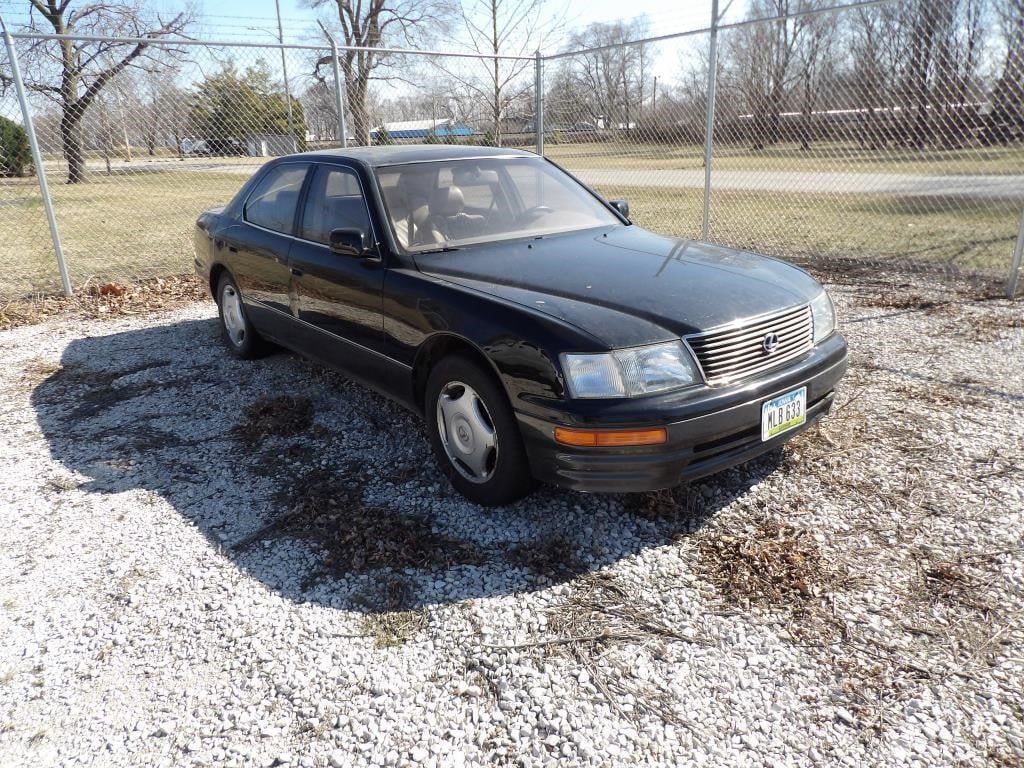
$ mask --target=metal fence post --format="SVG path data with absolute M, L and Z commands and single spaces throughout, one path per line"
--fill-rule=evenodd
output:
M 1011 300 L 1015 298 L 1019 274 L 1024 256 L 1024 210 L 1022 210 L 1014 255 L 1011 266 L 1006 288 L 1007 292 L 1007 297 Z
M 543 59 L 539 48 L 535 55 L 535 119 L 536 151 L 538 155 L 544 156 L 544 108 L 543 85 Z
M 704 152 L 704 189 L 701 239 L 707 241 L 709 237 L 709 225 L 711 194 L 711 181 L 713 150 L 713 138 L 715 107 L 715 97 L 717 74 L 717 47 L 718 25 L 720 20 L 718 0 L 712 0 L 711 7 L 711 19 L 709 49 L 707 94 Z
M 72 287 L 66 264 L 57 223 L 43 165 L 43 160 L 32 120 L 18 61 L 15 52 L 13 40 L 4 22 L 0 18 L 0 26 L 10 63 L 12 75 L 31 149 L 36 177 L 39 187 L 55 253 L 63 290 L 66 296 L 72 296 Z
M 347 131 L 343 99 L 342 85 L 337 45 L 333 37 L 321 21 L 317 21 L 330 44 L 332 68 L 334 81 L 334 92 L 337 124 L 337 128 L 342 147 L 347 149 Z

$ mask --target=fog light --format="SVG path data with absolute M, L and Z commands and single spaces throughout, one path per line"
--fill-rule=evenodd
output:
M 588 430 L 557 427 L 554 432 L 555 440 L 561 444 L 584 447 L 618 447 L 662 444 L 667 442 L 667 429 L 659 428 L 636 430 Z

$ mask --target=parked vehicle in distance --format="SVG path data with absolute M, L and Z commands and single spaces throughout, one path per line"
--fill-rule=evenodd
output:
M 826 414 L 846 365 L 846 349 L 829 296 L 809 274 L 779 260 L 715 245 L 661 236 L 632 225 L 624 201 L 607 202 L 553 163 L 523 151 L 474 147 L 406 145 L 305 153 L 267 162 L 226 207 L 202 213 L 195 229 L 196 269 L 218 303 L 224 339 L 240 358 L 256 357 L 270 341 L 329 364 L 424 415 L 437 462 L 458 491 L 481 505 L 507 504 L 527 494 L 538 481 L 594 492 L 643 491 L 670 487 L 750 459 L 778 446 Z

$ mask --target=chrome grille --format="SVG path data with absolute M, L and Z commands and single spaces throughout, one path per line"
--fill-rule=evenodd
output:
M 775 367 L 802 354 L 812 346 L 813 336 L 811 308 L 805 305 L 780 312 L 748 319 L 706 332 L 684 337 L 702 370 L 705 380 L 710 384 L 732 382 Z M 771 353 L 765 351 L 765 337 L 772 332 L 777 336 L 777 345 Z

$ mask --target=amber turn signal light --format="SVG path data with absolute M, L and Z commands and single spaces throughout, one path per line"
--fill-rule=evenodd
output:
M 554 432 L 555 441 L 566 445 L 586 447 L 618 447 L 662 444 L 667 442 L 667 429 L 659 428 L 636 430 L 588 430 L 557 427 Z

